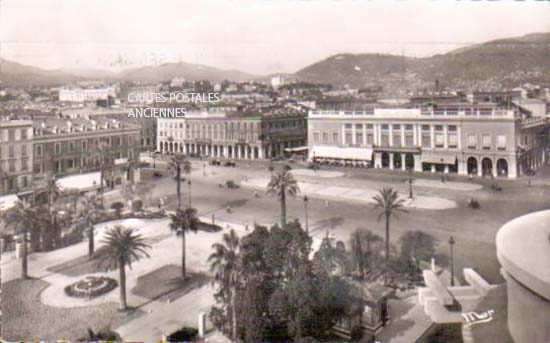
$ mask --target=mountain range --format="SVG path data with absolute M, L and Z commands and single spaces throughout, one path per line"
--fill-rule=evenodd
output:
M 381 54 L 340 54 L 332 56 L 299 70 L 291 75 L 301 81 L 316 82 L 356 88 L 380 85 L 386 90 L 432 87 L 436 81 L 442 86 L 465 87 L 483 87 L 515 85 L 519 82 L 550 82 L 550 33 L 535 33 L 520 37 L 501 39 L 465 47 L 442 54 L 421 58 Z M 0 59 L 0 79 L 3 85 L 23 85 L 27 84 L 44 85 L 65 84 L 81 80 L 102 78 L 111 81 L 134 81 L 147 83 L 165 81 L 181 76 L 188 80 L 206 80 L 217 81 L 226 80 L 241 81 L 266 79 L 266 76 L 259 76 L 236 70 L 226 70 L 203 65 L 180 62 L 128 69 L 118 73 L 101 70 L 78 69 L 46 70 L 6 60 Z

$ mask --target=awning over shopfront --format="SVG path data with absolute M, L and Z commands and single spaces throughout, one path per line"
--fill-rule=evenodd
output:
M 14 206 L 19 199 L 17 195 L 13 194 L 9 195 L 3 196 L 0 197 L 0 213 L 1 213 L 8 210 Z
M 345 160 L 354 160 L 371 161 L 372 159 L 373 150 L 370 148 L 341 147 L 321 146 L 314 146 L 312 149 L 312 153 L 311 157 L 318 158 L 336 159 Z
M 81 174 L 64 177 L 58 179 L 57 184 L 61 190 L 72 189 L 77 189 L 80 191 L 85 191 L 93 189 L 96 189 L 100 187 L 100 172 L 92 172 L 94 173 Z
M 308 150 L 310 148 L 307 146 L 300 146 L 302 147 L 285 148 L 284 151 L 287 152 L 304 152 Z
M 443 152 L 437 153 L 426 152 L 422 152 L 421 157 L 421 162 L 423 163 L 440 164 L 455 164 L 457 158 L 455 154 L 447 153 Z

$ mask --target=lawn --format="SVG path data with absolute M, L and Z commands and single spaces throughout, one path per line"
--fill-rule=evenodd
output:
M 75 308 L 57 308 L 44 305 L 39 300 L 40 293 L 50 284 L 37 279 L 24 280 L 18 279 L 2 284 L 2 330 L 3 338 L 8 341 L 55 341 L 60 339 L 74 341 L 86 335 L 86 329 L 91 328 L 96 330 L 110 326 L 113 329 L 143 314 L 142 310 L 134 310 L 124 313 L 118 311 L 118 304 L 110 303 L 94 306 Z
M 187 273 L 187 278 L 183 281 L 181 277 L 181 267 L 174 265 L 166 265 L 151 272 L 141 276 L 137 280 L 137 285 L 130 291 L 134 294 L 151 300 L 166 301 L 173 301 L 193 290 L 200 287 L 209 281 L 209 277 L 205 274 L 199 273 Z
M 93 259 L 89 259 L 88 255 L 84 255 L 63 263 L 53 266 L 47 268 L 47 270 L 54 273 L 58 273 L 63 275 L 72 277 L 85 275 L 105 271 L 104 269 L 99 268 L 98 264 L 100 255 L 105 248 L 101 247 L 95 250 Z

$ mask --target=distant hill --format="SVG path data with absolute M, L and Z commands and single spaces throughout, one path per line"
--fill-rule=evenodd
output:
M 241 81 L 256 79 L 258 76 L 234 70 L 224 70 L 212 67 L 181 62 L 179 63 L 167 63 L 157 66 L 151 66 L 128 69 L 118 73 L 105 70 L 89 69 L 77 69 L 47 70 L 1 59 L 0 60 L 0 79 L 3 85 L 59 85 L 87 79 L 103 79 L 109 81 L 136 81 L 148 83 L 153 83 L 170 80 L 175 77 L 183 77 L 187 80 L 202 80 L 221 81 L 226 80 Z
M 442 86 L 468 87 L 514 85 L 520 82 L 550 82 L 550 33 L 536 33 L 521 37 L 497 40 L 458 49 L 445 54 L 422 58 L 413 58 L 389 55 L 371 54 L 341 54 L 330 57 L 298 71 L 295 75 L 301 80 L 335 84 L 339 86 L 362 87 L 373 84 L 381 84 L 387 88 L 414 88 L 431 87 L 437 79 Z
M 83 78 L 58 70 L 46 70 L 39 68 L 25 65 L 15 62 L 9 61 L 4 59 L 0 59 L 0 80 L 3 85 L 46 85 L 63 84 L 81 80 Z
M 157 66 L 148 66 L 126 70 L 117 75 L 118 79 L 126 81 L 154 82 L 167 81 L 179 76 L 183 77 L 187 80 L 193 81 L 200 80 L 221 81 L 225 80 L 244 81 L 256 78 L 256 76 L 235 70 L 224 70 L 207 66 L 182 62 L 176 63 L 167 63 Z
M 357 88 L 381 85 L 386 93 L 393 94 L 412 89 L 431 89 L 437 79 L 442 87 L 449 86 L 462 89 L 481 88 L 486 89 L 511 86 L 527 82 L 539 82 L 550 83 L 550 33 L 533 33 L 525 36 L 491 41 L 457 49 L 447 53 L 424 58 L 416 58 L 383 54 L 340 54 L 332 56 L 304 68 L 290 75 L 301 81 L 312 82 Z M 46 70 L 0 59 L 0 79 L 3 85 L 20 84 L 44 85 L 49 84 L 64 84 L 80 80 L 101 78 L 107 80 L 134 81 L 148 83 L 167 81 L 175 77 L 183 77 L 188 80 L 203 80 L 220 81 L 224 80 L 243 81 L 254 80 L 268 81 L 270 75 L 258 76 L 235 70 L 225 70 L 207 66 L 182 62 L 128 69 L 118 73 L 100 70 L 82 69 Z

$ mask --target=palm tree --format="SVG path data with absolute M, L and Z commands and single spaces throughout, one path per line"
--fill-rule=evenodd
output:
M 22 236 L 22 260 L 21 278 L 26 279 L 28 278 L 28 252 L 27 250 L 28 234 L 29 229 L 36 231 L 39 227 L 40 217 L 35 207 L 26 201 L 17 201 L 15 205 L 6 212 L 3 216 L 6 227 L 13 227 L 15 231 Z
M 182 279 L 186 279 L 186 248 L 185 237 L 186 233 L 192 231 L 197 233 L 199 222 L 200 222 L 197 217 L 197 213 L 196 209 L 188 207 L 189 208 L 183 209 L 178 208 L 175 213 L 170 215 L 171 220 L 170 225 L 170 229 L 180 233 L 182 238 Z
M 176 154 L 172 155 L 169 164 L 170 168 L 176 172 L 177 190 L 178 209 L 181 208 L 181 172 L 187 173 L 187 174 L 191 172 L 191 164 L 186 158 L 183 154 Z
M 100 185 L 101 203 L 102 207 L 104 203 L 104 189 L 105 169 L 105 165 L 110 162 L 111 152 L 110 148 L 107 143 L 103 141 L 99 143 L 93 155 L 99 158 L 100 170 Z
M 137 261 L 143 257 L 150 257 L 148 251 L 151 247 L 145 238 L 133 229 L 118 225 L 108 231 L 102 241 L 105 245 L 105 250 L 102 252 L 99 266 L 109 271 L 119 268 L 120 305 L 120 311 L 127 311 L 126 290 L 126 275 L 125 268 L 127 264 L 131 268 L 131 263 Z
M 57 180 L 55 174 L 49 174 L 46 176 L 45 185 L 45 191 L 47 195 L 47 199 L 48 211 L 51 212 L 53 204 L 57 198 L 63 194 L 59 186 L 58 187 Z
M 88 231 L 89 258 L 93 258 L 94 248 L 94 225 L 102 213 L 103 209 L 96 196 L 91 194 L 90 196 L 84 197 L 81 202 L 81 209 L 78 217 L 82 219 L 87 227 Z
M 393 214 L 393 216 L 397 217 L 397 212 L 407 212 L 404 208 L 404 200 L 400 199 L 397 191 L 390 187 L 384 187 L 372 198 L 375 202 L 374 207 L 381 210 L 379 215 L 377 219 L 379 222 L 382 217 L 386 218 L 385 219 L 385 264 L 386 273 L 387 275 L 389 264 L 389 244 L 390 218 Z
M 222 239 L 222 243 L 216 243 L 211 246 L 215 251 L 209 256 L 208 261 L 210 264 L 210 269 L 214 274 L 213 282 L 220 283 L 221 292 L 227 295 L 228 305 L 231 309 L 232 339 L 233 343 L 237 341 L 236 295 L 236 290 L 238 282 L 239 260 L 238 252 L 239 246 L 239 238 L 233 229 L 228 233 L 224 233 Z
M 286 199 L 287 195 L 295 196 L 299 192 L 299 188 L 297 182 L 291 173 L 289 169 L 284 169 L 281 171 L 273 174 L 269 183 L 267 186 L 267 193 L 271 195 L 275 195 L 280 198 L 281 212 L 281 225 L 282 227 L 286 226 Z

